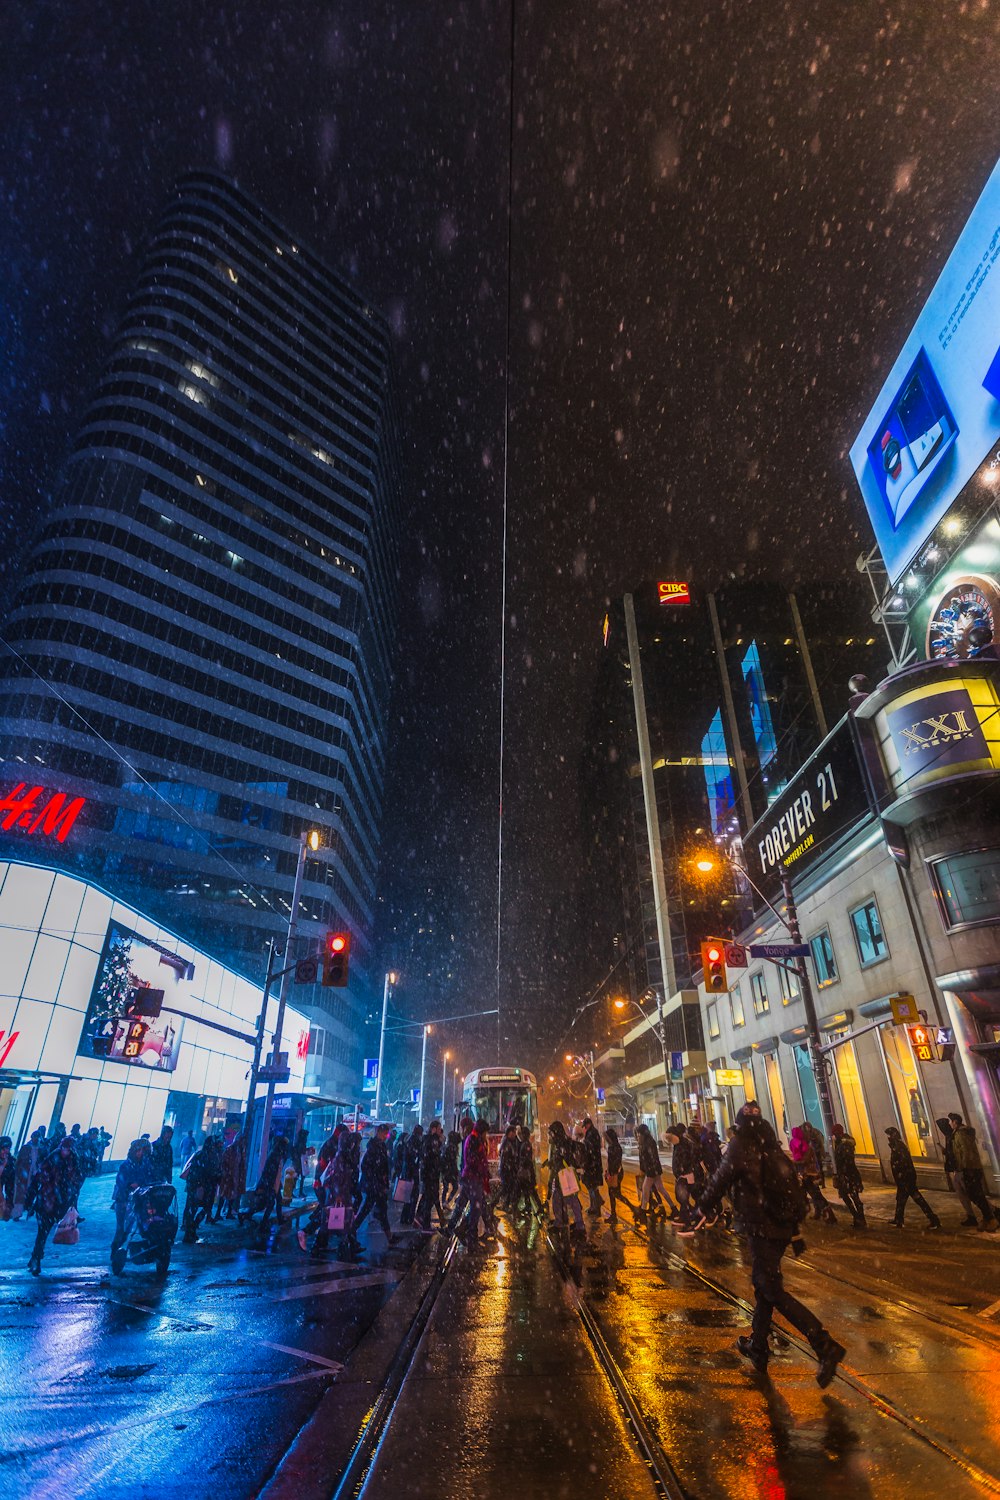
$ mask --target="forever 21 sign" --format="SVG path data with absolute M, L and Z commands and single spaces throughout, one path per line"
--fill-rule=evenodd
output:
M 797 875 L 830 848 L 831 843 L 869 810 L 863 774 L 850 721 L 845 716 L 748 833 L 743 850 L 751 880 L 760 887 L 774 887 L 784 870 Z

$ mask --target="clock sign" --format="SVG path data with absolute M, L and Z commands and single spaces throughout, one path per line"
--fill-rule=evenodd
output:
M 954 659 L 963 660 L 995 655 L 995 634 L 1000 615 L 1000 593 L 995 582 L 987 577 L 970 574 L 954 579 L 942 593 L 933 610 L 927 631 L 926 654 L 929 659 Z

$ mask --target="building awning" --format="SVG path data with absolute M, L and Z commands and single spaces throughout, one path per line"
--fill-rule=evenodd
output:
M 741 1063 L 750 1059 L 754 1049 L 749 1045 L 744 1047 L 736 1048 L 732 1049 L 730 1055 L 734 1061 Z
M 776 1034 L 772 1036 L 765 1037 L 752 1044 L 752 1050 L 759 1053 L 768 1054 L 776 1052 L 779 1047 L 779 1038 Z
M 854 1013 L 852 1009 L 846 1008 L 828 1014 L 819 1018 L 818 1023 L 819 1029 L 828 1033 L 849 1030 L 853 1021 Z
M 884 996 L 862 1003 L 858 1008 L 859 1015 L 867 1019 L 875 1019 L 891 1015 L 892 1011 L 891 1001 L 899 996 L 895 994 L 891 996 Z
M 807 1045 L 809 1038 L 808 1027 L 801 1025 L 780 1034 L 780 1041 L 790 1046 L 794 1046 Z

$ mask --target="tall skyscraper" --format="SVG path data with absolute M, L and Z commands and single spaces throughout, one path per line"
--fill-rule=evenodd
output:
M 3 794 L 20 782 L 87 798 L 66 840 L 27 838 L 24 819 L 0 834 L 0 852 L 60 864 L 94 879 L 250 976 L 259 978 L 266 938 L 281 935 L 287 922 L 301 831 L 316 827 L 326 848 L 305 867 L 300 913 L 306 934 L 344 924 L 353 934 L 352 994 L 361 1002 L 373 922 L 393 650 L 400 499 L 399 433 L 388 328 L 362 295 L 235 186 L 212 174 L 182 178 L 148 240 L 120 329 L 83 420 L 51 513 L 31 553 L 3 632 L 12 649 L 0 659 L 0 717 Z M 325 1051 L 347 1069 L 359 1061 L 355 1005 L 331 1018 Z

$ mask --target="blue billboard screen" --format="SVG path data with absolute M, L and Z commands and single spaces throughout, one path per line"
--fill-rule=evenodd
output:
M 1000 436 L 1000 163 L 990 177 L 851 450 L 851 460 L 891 583 L 895 584 Z

